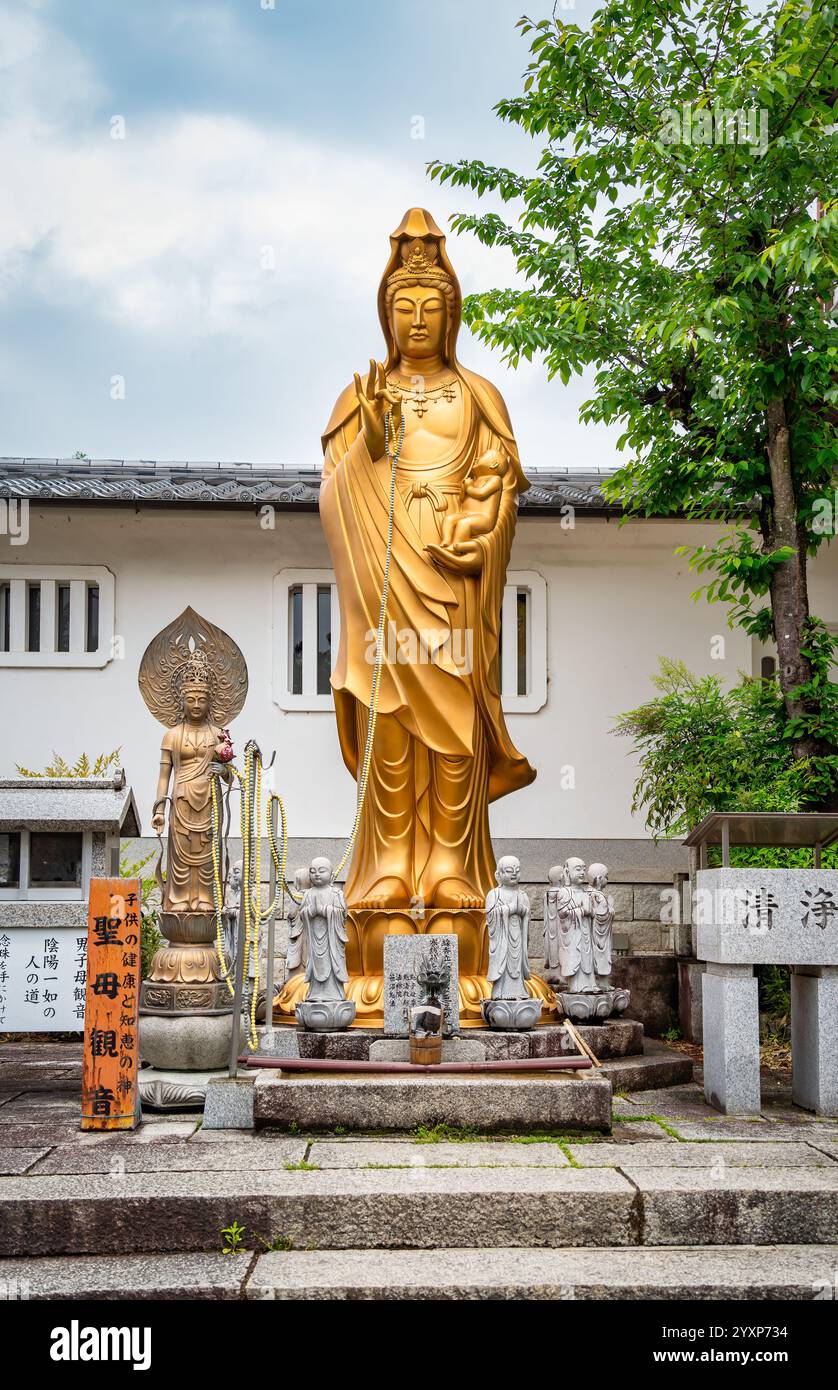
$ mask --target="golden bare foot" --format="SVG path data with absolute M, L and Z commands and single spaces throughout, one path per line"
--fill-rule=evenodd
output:
M 375 882 L 365 897 L 351 903 L 349 907 L 365 910 L 377 910 L 409 908 L 413 900 L 403 880 L 392 874 Z
M 433 907 L 460 910 L 471 910 L 483 907 L 484 903 L 483 897 L 476 893 L 473 887 L 456 878 L 449 878 L 439 881 L 430 897 L 430 903 Z

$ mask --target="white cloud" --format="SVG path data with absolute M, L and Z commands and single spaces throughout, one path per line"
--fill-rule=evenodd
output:
M 416 195 L 416 176 L 391 161 L 229 115 L 187 114 L 141 121 L 125 111 L 125 139 L 112 139 L 109 118 L 79 130 L 78 122 L 105 91 L 76 48 L 31 11 L 17 15 L 3 12 L 0 33 L 11 77 L 9 97 L 0 125 L 0 145 L 7 213 L 0 231 L 0 262 L 6 291 L 31 273 L 31 256 L 38 254 L 37 288 L 44 299 L 61 303 L 87 298 L 98 312 L 141 331 L 254 334 L 277 299 L 310 284 L 317 297 L 336 295 L 341 303 L 375 287 L 387 253 L 386 233 Z M 489 278 L 497 277 L 497 260 L 468 238 L 458 247 L 460 272 L 468 278 L 485 261 Z M 37 98 L 33 100 L 31 79 L 38 72 Z
M 124 110 L 80 49 L 49 24 L 47 3 L 13 8 L 0 2 L 0 164 L 4 172 L 4 217 L 0 223 L 0 297 L 16 292 L 45 307 L 72 308 L 86 334 L 102 319 L 155 348 L 212 338 L 204 350 L 217 358 L 266 352 L 288 380 L 308 376 L 300 359 L 318 342 L 318 381 L 306 383 L 324 418 L 336 388 L 382 344 L 367 337 L 374 324 L 374 295 L 388 252 L 387 235 L 410 204 L 428 205 L 442 227 L 451 211 L 470 204 L 464 192 L 429 184 L 419 160 L 400 162 L 390 156 L 229 113 L 187 112 L 151 118 Z M 598 445 L 573 417 L 586 389 L 546 387 L 542 367 L 524 365 L 518 373 L 504 372 L 495 355 L 473 343 L 464 352 L 468 364 L 492 377 L 507 397 L 523 450 L 534 462 L 592 462 Z M 512 258 L 464 237 L 451 239 L 452 256 L 465 290 L 515 282 Z M 226 13 L 208 5 L 202 30 L 204 41 L 224 37 Z M 556 424 L 574 433 L 572 458 L 556 458 Z M 310 423 L 286 420 L 288 447 L 310 432 Z M 125 116 L 125 140 L 111 139 L 110 116 Z M 347 360 L 361 342 L 360 361 Z M 268 247 L 274 269 L 263 268 Z M 194 422 L 193 439 L 204 425 Z

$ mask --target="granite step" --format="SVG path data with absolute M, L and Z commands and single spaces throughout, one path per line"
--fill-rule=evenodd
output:
M 0 1261 L 0 1286 L 7 1298 L 37 1301 L 150 1299 L 351 1300 L 625 1300 L 810 1300 L 835 1296 L 838 1245 L 797 1245 L 629 1248 L 624 1247 L 525 1249 L 515 1247 L 370 1251 L 359 1249 L 274 1252 L 225 1256 L 215 1251 L 180 1254 L 26 1258 Z
M 280 1240 L 300 1249 L 425 1249 L 434 1242 L 443 1248 L 690 1246 L 699 1243 L 709 1245 L 838 1244 L 838 1165 L 738 1167 L 728 1164 L 694 1168 L 666 1165 L 664 1153 L 649 1164 L 628 1145 L 619 1166 L 445 1167 L 414 1165 L 409 1168 L 325 1169 L 121 1172 L 11 1177 L 0 1180 L 0 1258 L 67 1254 L 125 1255 L 220 1250 L 222 1229 L 235 1221 L 245 1229 L 245 1245 L 258 1253 Z
M 834 1297 L 838 1267 L 838 1246 L 787 1245 L 762 1247 L 746 1246 L 575 1249 L 459 1249 L 371 1252 L 366 1250 L 278 1252 L 261 1255 L 246 1281 L 244 1297 L 256 1300 L 417 1300 L 687 1300 L 808 1300 Z
M 459 1075 L 352 1073 L 280 1073 L 273 1070 L 262 1070 L 254 1083 L 253 1110 L 255 1126 L 273 1126 L 285 1131 L 348 1130 L 405 1131 L 442 1122 L 452 1127 L 477 1129 L 482 1133 L 555 1129 L 581 1132 L 611 1133 L 611 1082 L 593 1069 L 561 1076 L 538 1073 Z

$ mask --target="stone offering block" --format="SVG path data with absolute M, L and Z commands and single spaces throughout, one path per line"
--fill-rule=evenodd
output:
M 693 902 L 693 928 L 697 959 L 718 964 L 786 964 L 820 966 L 838 964 L 838 870 L 733 868 L 727 867 L 697 871 Z
M 425 934 L 411 936 L 389 935 L 384 938 L 384 1031 L 386 1035 L 407 1037 L 409 1010 L 423 1002 L 417 976 L 421 965 L 426 964 L 443 972 L 447 981 L 440 995 L 444 1010 L 443 1033 L 447 1036 L 459 1032 L 458 950 L 457 937 L 452 934 Z

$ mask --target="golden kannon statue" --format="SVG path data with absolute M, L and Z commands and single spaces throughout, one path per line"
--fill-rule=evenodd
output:
M 501 705 L 499 649 L 502 594 L 516 520 L 518 495 L 528 488 L 504 401 L 494 386 L 459 363 L 455 347 L 461 319 L 461 289 L 445 249 L 445 237 L 428 212 L 413 208 L 390 237 L 391 251 L 378 291 L 378 310 L 387 350 L 384 364 L 374 363 L 339 395 L 325 432 L 320 512 L 336 575 L 341 617 L 340 643 L 332 679 L 340 746 L 346 767 L 357 781 L 365 749 L 389 525 L 391 464 L 385 449 L 385 417 L 388 413 L 391 455 L 404 422 L 404 438 L 398 461 L 383 661 L 369 777 L 345 892 L 348 908 L 347 995 L 357 1003 L 356 1027 L 382 1023 L 383 936 L 389 932 L 455 932 L 458 938 L 461 1024 L 481 1027 L 480 1000 L 490 996 L 484 901 L 495 883 L 488 803 L 532 782 L 536 773 L 510 739 Z M 276 1020 L 289 1020 L 306 989 L 296 975 L 277 999 Z M 536 978 L 530 991 L 545 998 L 545 1016 L 556 1010 L 553 993 Z
M 217 956 L 212 837 L 213 779 L 230 780 L 225 761 L 232 753 L 225 726 L 241 711 L 247 691 L 247 670 L 241 651 L 228 635 L 188 608 L 151 641 L 142 659 L 138 680 L 145 703 L 158 720 L 168 726 L 163 739 L 152 828 L 161 836 L 168 820 L 165 881 L 161 881 L 161 929 L 168 942 L 156 951 L 148 979 L 143 982 L 141 1002 L 144 1012 L 227 1012 L 231 1006 Z M 219 784 L 215 803 L 220 804 L 221 788 Z

